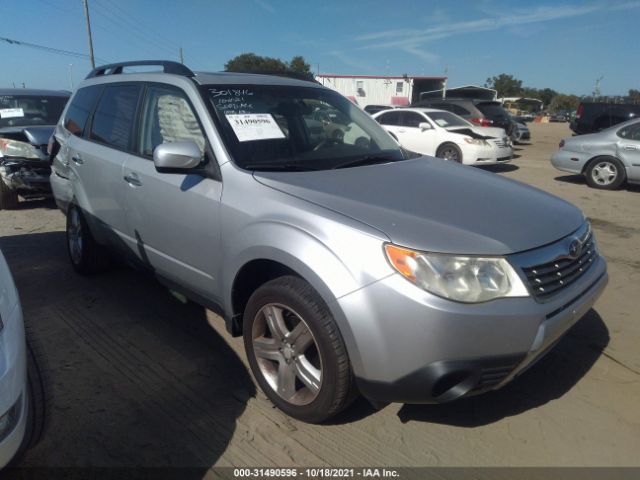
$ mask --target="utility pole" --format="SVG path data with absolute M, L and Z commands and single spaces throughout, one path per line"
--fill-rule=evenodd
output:
M 90 61 L 92 69 L 95 69 L 95 64 L 93 46 L 91 28 L 90 24 L 90 20 L 88 4 L 88 0 L 83 0 L 84 10 L 86 19 L 88 36 L 89 47 Z
M 70 89 L 72 92 L 74 87 L 73 82 L 73 64 L 69 64 L 69 77 L 70 85 Z
M 183 50 L 181 46 L 179 50 L 180 56 L 180 63 L 184 64 L 183 51 Z
M 445 77 L 443 82 L 442 97 L 444 100 L 446 97 L 446 92 L 448 76 L 448 65 L 445 65 L 444 72 L 444 77 Z

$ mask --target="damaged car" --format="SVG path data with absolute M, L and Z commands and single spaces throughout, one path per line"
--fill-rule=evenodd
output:
M 51 173 L 48 150 L 49 139 L 70 95 L 70 92 L 26 89 L 0 89 L 0 209 L 12 209 L 17 207 L 20 195 L 25 198 L 51 196 L 49 177 Z
M 424 155 L 428 155 L 468 165 L 488 165 L 509 162 L 513 157 L 513 151 L 511 142 L 505 131 L 501 128 L 483 127 L 477 127 L 459 116 L 450 112 L 441 110 L 421 108 L 407 108 L 380 112 L 372 116 L 406 149 Z

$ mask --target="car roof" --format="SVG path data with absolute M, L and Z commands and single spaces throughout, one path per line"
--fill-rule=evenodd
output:
M 62 90 L 55 90 L 33 89 L 12 88 L 10 89 L 0 89 L 0 95 L 13 96 L 53 96 L 68 97 L 72 94 L 70 92 Z
M 194 81 L 201 85 L 216 84 L 220 85 L 225 84 L 272 85 L 290 86 L 313 87 L 324 88 L 314 80 L 303 80 L 286 76 L 249 73 L 223 72 L 195 72 Z

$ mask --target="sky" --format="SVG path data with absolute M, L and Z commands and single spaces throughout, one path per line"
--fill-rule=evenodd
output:
M 449 76 L 448 86 L 483 85 L 487 78 L 505 72 L 523 81 L 523 85 L 582 95 L 590 95 L 598 78 L 602 95 L 626 94 L 630 88 L 640 89 L 640 32 L 640 0 L 574 0 L 570 1 L 502 0 L 379 1 L 341 0 L 88 0 L 96 63 L 145 59 L 179 60 L 179 48 L 183 48 L 185 64 L 196 71 L 220 71 L 231 57 L 249 52 L 288 60 L 301 54 L 316 72 L 341 74 Z M 0 0 L 0 37 L 88 55 L 88 42 L 82 0 Z M 22 45 L 10 44 L 0 38 L 0 88 L 13 87 L 71 89 L 91 70 L 88 58 L 63 55 Z

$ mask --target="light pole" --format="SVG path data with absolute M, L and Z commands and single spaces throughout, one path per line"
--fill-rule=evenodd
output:
M 72 92 L 74 87 L 73 82 L 73 64 L 69 64 L 69 69 L 68 67 L 69 75 L 70 89 Z

